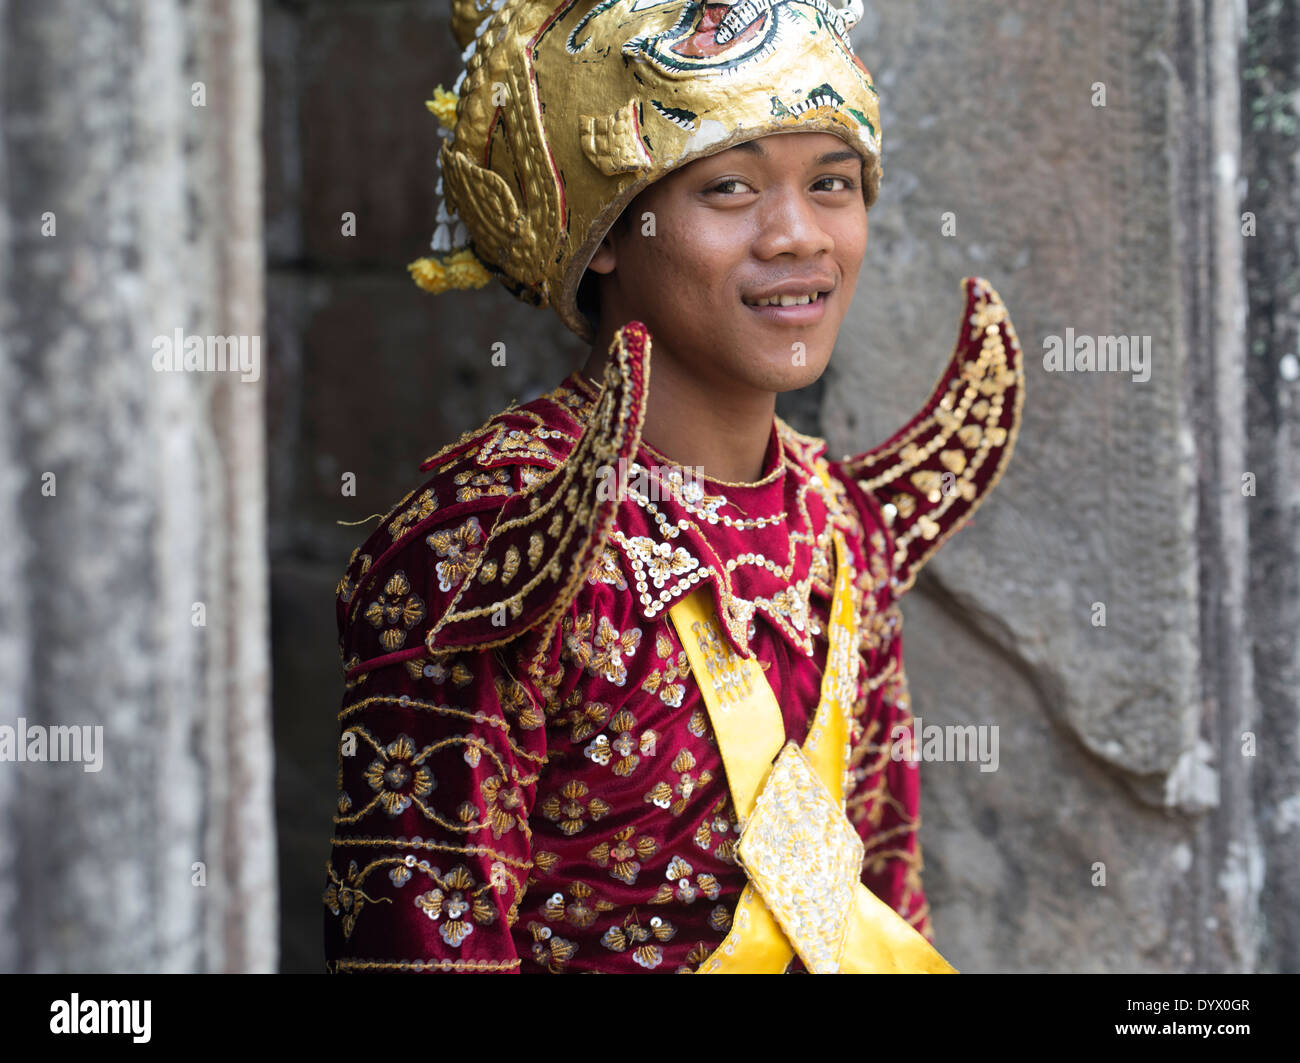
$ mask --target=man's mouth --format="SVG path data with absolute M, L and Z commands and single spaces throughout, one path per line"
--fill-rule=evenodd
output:
M 743 299 L 746 305 L 755 307 L 772 306 L 793 306 L 806 305 L 822 299 L 827 293 L 823 291 L 813 291 L 809 293 L 781 295 L 759 299 Z

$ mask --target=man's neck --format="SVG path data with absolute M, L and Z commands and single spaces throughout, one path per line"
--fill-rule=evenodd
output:
M 747 389 L 717 389 L 682 368 L 675 359 L 663 357 L 652 355 L 652 367 L 642 437 L 645 442 L 680 466 L 702 469 L 705 477 L 732 483 L 752 483 L 762 478 L 775 412 L 775 394 Z M 600 383 L 607 358 L 600 347 L 594 347 L 581 372 L 590 380 Z

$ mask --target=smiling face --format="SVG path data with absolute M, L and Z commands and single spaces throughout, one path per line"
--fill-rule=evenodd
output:
M 630 320 L 641 320 L 652 333 L 654 367 L 692 375 L 699 383 L 719 389 L 777 393 L 804 387 L 820 377 L 829 361 L 838 331 L 854 292 L 867 241 L 867 214 L 861 190 L 861 157 L 841 138 L 827 133 L 773 133 L 691 163 L 655 182 L 634 199 L 600 246 L 587 269 L 599 276 L 600 324 L 594 348 L 603 354 L 616 330 Z

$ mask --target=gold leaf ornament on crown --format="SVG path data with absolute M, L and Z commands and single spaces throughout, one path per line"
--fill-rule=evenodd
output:
M 576 305 L 579 283 L 600 241 L 629 202 L 647 186 L 675 169 L 748 140 L 781 132 L 826 132 L 840 137 L 862 156 L 862 194 L 869 209 L 875 202 L 882 173 L 879 105 L 871 75 L 853 51 L 848 33 L 862 15 L 862 0 L 739 0 L 715 3 L 671 0 L 453 0 L 452 26 L 466 64 L 450 92 L 437 87 L 427 105 L 442 124 L 434 253 L 407 266 L 417 285 L 432 292 L 484 286 L 494 275 L 516 297 L 539 308 L 552 306 L 564 324 L 588 343 L 594 339 L 591 324 Z

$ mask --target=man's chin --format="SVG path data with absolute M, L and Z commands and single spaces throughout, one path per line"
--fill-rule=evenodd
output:
M 735 359 L 737 383 L 744 383 L 754 389 L 778 394 L 805 388 L 819 380 L 829 363 L 829 354 L 816 349 L 810 349 L 803 341 L 793 340 L 790 346 L 765 346 L 761 354 L 756 354 L 752 347 L 749 351 L 737 350 Z

